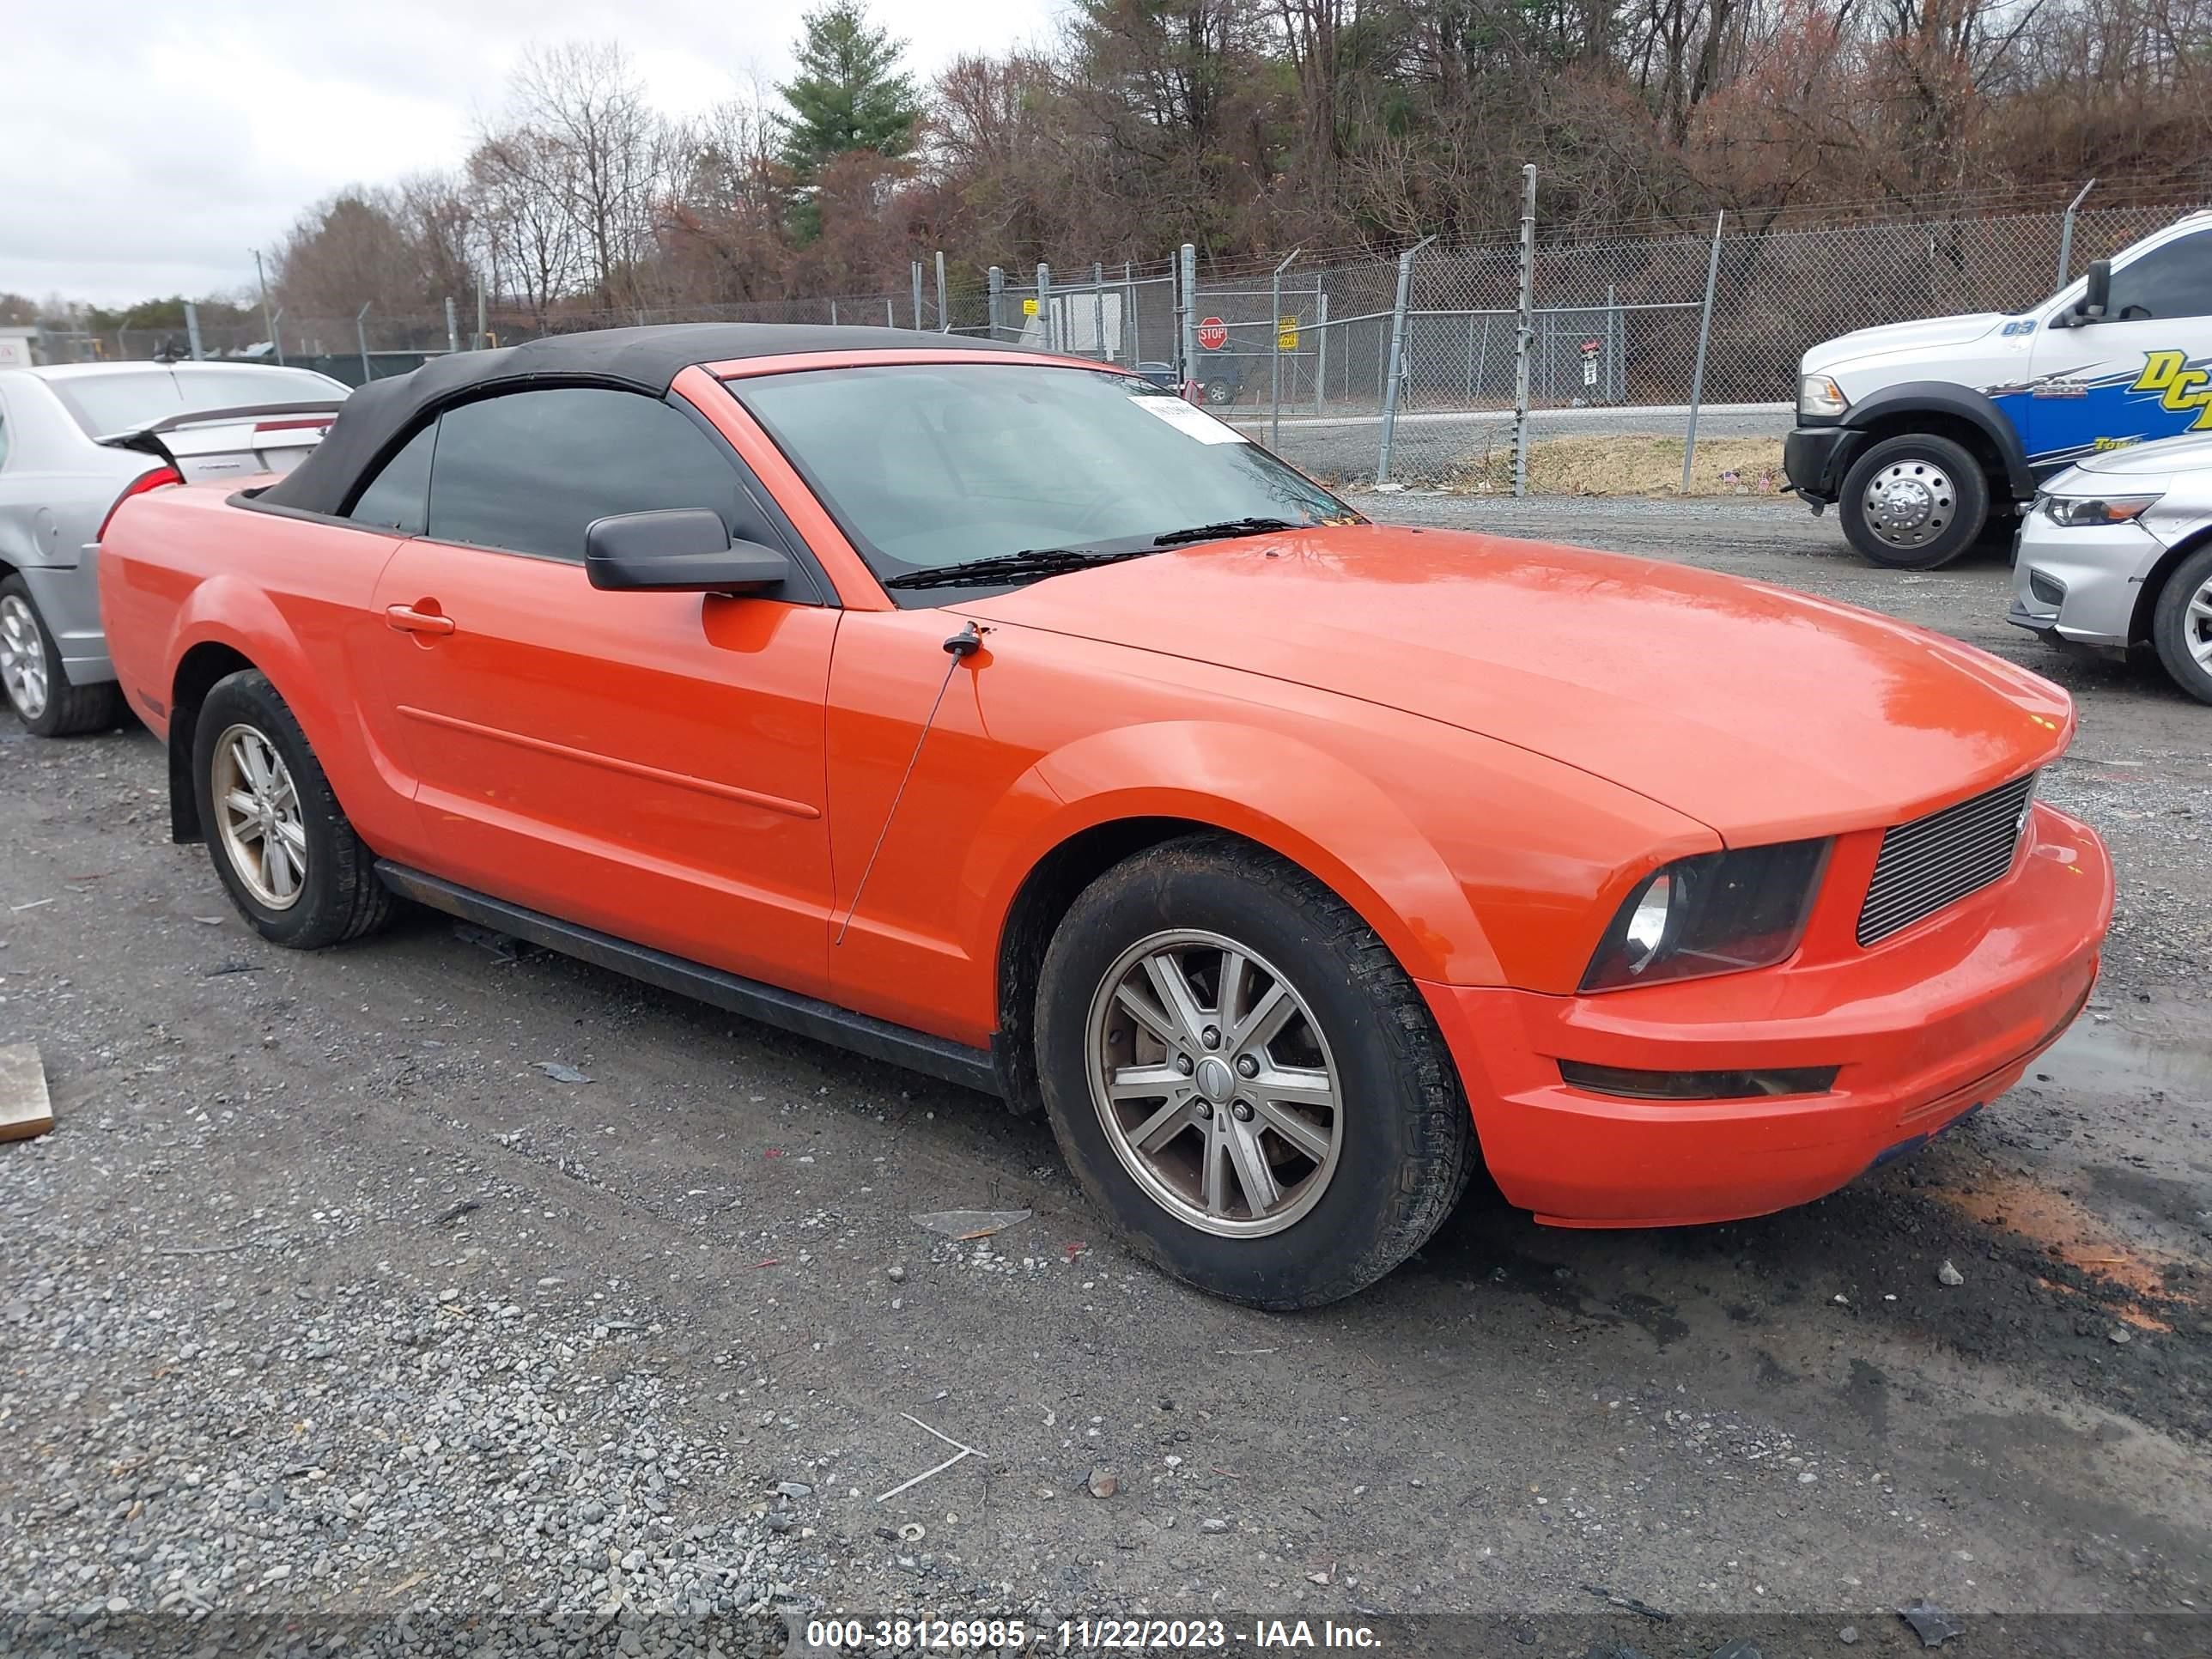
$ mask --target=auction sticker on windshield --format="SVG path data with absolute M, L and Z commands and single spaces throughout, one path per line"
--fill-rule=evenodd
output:
M 1152 392 L 1134 395 L 1131 401 L 1200 441 L 1210 444 L 1241 443 L 1249 441 L 1241 432 L 1176 397 Z

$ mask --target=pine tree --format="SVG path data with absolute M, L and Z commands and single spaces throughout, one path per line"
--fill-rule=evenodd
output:
M 797 46 L 798 74 L 778 88 L 793 112 L 785 137 L 784 159 L 805 179 L 810 179 L 821 164 L 836 155 L 857 150 L 873 150 L 890 157 L 899 158 L 908 151 L 921 111 L 913 79 L 898 67 L 904 45 L 870 23 L 863 0 L 833 0 L 804 16 L 804 33 Z

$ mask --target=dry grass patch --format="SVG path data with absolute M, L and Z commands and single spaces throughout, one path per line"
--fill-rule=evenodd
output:
M 1783 486 L 1782 442 L 1778 438 L 1717 437 L 1699 440 L 1689 489 L 1682 490 L 1682 438 L 1625 434 L 1560 437 L 1537 441 L 1530 445 L 1528 482 L 1530 494 L 1553 495 L 1618 496 L 1776 495 Z M 1510 494 L 1514 455 L 1510 440 L 1461 465 L 1446 481 L 1449 487 L 1479 494 Z

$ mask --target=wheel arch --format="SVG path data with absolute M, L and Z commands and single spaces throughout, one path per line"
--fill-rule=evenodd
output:
M 193 751 L 200 708 L 212 687 L 234 672 L 255 670 L 257 665 L 240 648 L 228 641 L 204 640 L 188 647 L 179 659 L 171 680 L 166 739 L 173 842 L 182 845 L 204 840 L 192 775 Z
M 2146 644 L 2152 641 L 2154 615 L 2166 585 L 2182 563 L 2212 544 L 2212 525 L 2209 525 L 2175 544 L 2163 553 L 2141 583 L 2131 616 L 2129 634 L 2130 645 Z
M 988 896 L 980 908 L 981 957 L 990 964 L 1002 1065 L 1018 1110 L 1036 1102 L 1029 991 L 1053 933 L 1079 894 L 1108 869 L 1160 842 L 1200 833 L 1229 836 L 1299 868 L 1360 915 L 1411 978 L 1495 983 L 1499 963 L 1465 890 L 1437 849 L 1379 786 L 1336 758 L 1289 737 L 1205 722 L 1176 722 L 1101 732 L 1040 759 L 1030 775 L 1041 787 L 1011 791 L 1008 800 L 1054 800 L 1056 808 L 1021 830 L 987 824 L 971 843 L 980 849 L 1013 847 L 997 873 L 971 866 L 966 886 Z M 1193 781 L 1175 786 L 1152 781 L 1164 775 Z
M 1839 472 L 1846 473 L 1867 447 L 1892 437 L 1919 434 L 1944 437 L 1959 443 L 1980 463 L 1988 479 L 1992 501 L 2023 502 L 2033 497 L 2036 480 L 2019 434 L 1990 398 L 1972 388 L 1944 381 L 1900 382 L 1878 390 L 1856 404 L 1844 415 L 1842 425 L 1863 435 L 1849 457 L 1838 462 Z

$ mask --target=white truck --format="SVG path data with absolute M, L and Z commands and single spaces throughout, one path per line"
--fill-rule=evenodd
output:
M 2188 431 L 2212 430 L 2212 211 L 2195 212 L 2142 239 L 2026 311 L 1945 317 L 1857 331 L 1814 346 L 1801 362 L 1796 426 L 1784 442 L 1787 480 L 1817 514 L 1835 503 L 1850 544 L 1873 563 L 1921 570 L 1948 564 L 1977 544 L 2007 540 L 2043 479 L 2087 457 Z

